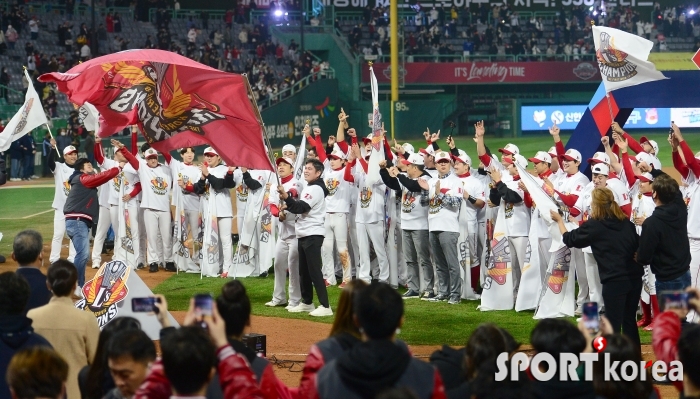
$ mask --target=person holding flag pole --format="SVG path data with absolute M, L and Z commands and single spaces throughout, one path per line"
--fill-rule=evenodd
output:
M 25 97 L 25 101 L 21 108 L 10 120 L 0 134 L 0 152 L 5 151 L 10 147 L 11 143 L 19 139 L 41 125 L 45 125 L 51 138 L 51 145 L 54 150 L 49 157 L 49 169 L 53 172 L 56 187 L 52 207 L 54 211 L 54 231 L 49 259 L 52 263 L 59 259 L 63 240 L 66 233 L 65 220 L 63 208 L 71 186 L 68 180 L 74 171 L 73 166 L 77 159 L 77 148 L 68 145 L 63 151 L 64 162 L 56 162 L 56 156 L 61 157 L 56 146 L 56 142 L 51 132 L 46 115 L 41 105 L 41 101 L 25 68 L 24 71 L 25 77 L 29 83 Z M 69 260 L 74 261 L 76 252 L 72 242 L 69 242 Z

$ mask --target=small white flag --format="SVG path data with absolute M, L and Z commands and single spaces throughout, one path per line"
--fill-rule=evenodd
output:
M 652 42 L 641 37 L 612 28 L 593 26 L 593 33 L 596 55 L 606 92 L 626 87 L 663 79 L 667 79 L 661 72 L 657 71 L 655 65 L 647 59 L 653 47 Z
M 33 86 L 31 79 L 25 69 L 25 76 L 29 84 L 25 98 L 25 102 L 19 110 L 11 119 L 0 134 L 0 151 L 5 151 L 10 147 L 11 143 L 17 140 L 37 127 L 48 122 L 39 97 Z
M 307 153 L 306 148 L 306 136 L 302 133 L 302 140 L 299 148 L 297 152 L 297 155 L 294 167 L 294 177 L 301 183 L 305 183 L 303 175 L 304 168 L 306 160 Z
M 91 104 L 86 102 L 78 109 L 79 116 L 79 120 L 84 126 L 88 130 L 96 133 L 99 129 L 99 113 L 96 108 Z
M 371 87 L 372 95 L 373 112 L 372 117 L 372 150 L 368 164 L 367 181 L 367 185 L 373 185 L 381 179 L 379 171 L 380 170 L 379 163 L 385 159 L 383 150 L 382 131 L 383 130 L 381 113 L 379 112 L 378 95 L 378 86 L 376 77 L 372 66 L 370 66 Z

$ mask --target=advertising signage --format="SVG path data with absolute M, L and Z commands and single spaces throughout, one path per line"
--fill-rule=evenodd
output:
M 591 62 L 552 62 L 484 62 L 452 63 L 448 62 L 438 63 L 422 62 L 406 63 L 399 68 L 400 79 L 404 79 L 406 84 L 483 84 L 506 83 L 546 83 L 551 82 L 562 83 L 601 82 L 598 66 Z M 374 70 L 379 84 L 390 84 L 391 76 L 391 68 L 389 63 L 374 63 Z M 369 83 L 369 68 L 363 68 L 363 82 Z
M 574 130 L 586 110 L 587 105 L 553 105 L 531 106 L 521 106 L 521 128 L 522 132 L 531 131 L 541 131 L 546 130 L 555 123 L 563 130 Z M 624 130 L 657 128 L 662 129 L 670 127 L 671 121 L 675 122 L 680 128 L 700 127 L 700 108 L 636 108 L 632 112 L 624 125 Z

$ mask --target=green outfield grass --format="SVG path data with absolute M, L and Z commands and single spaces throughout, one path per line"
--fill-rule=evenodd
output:
M 0 253 L 8 257 L 12 251 L 12 240 L 19 231 L 30 228 L 39 231 L 44 239 L 44 243 L 49 245 L 53 234 L 53 220 L 54 214 L 51 208 L 54 192 L 54 188 L 39 187 L 41 188 L 16 188 L 0 189 L 0 231 L 5 236 L 0 243 Z

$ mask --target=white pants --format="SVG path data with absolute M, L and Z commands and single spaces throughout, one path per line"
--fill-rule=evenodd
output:
M 233 217 L 223 217 L 221 218 L 217 218 L 218 230 L 219 236 L 219 240 L 223 257 L 223 271 L 229 270 L 233 265 L 232 235 L 231 234 Z
M 528 243 L 528 237 L 508 237 L 508 243 L 510 247 L 510 252 L 513 280 L 514 298 L 517 297 L 523 267 L 525 262 Z
M 239 209 L 237 209 L 236 222 L 237 220 L 237 231 L 240 238 L 241 233 L 243 230 L 243 224 L 245 216 L 245 207 L 243 207 L 243 210 Z
M 379 268 L 379 280 L 388 284 L 390 275 L 389 265 L 389 261 L 386 250 L 386 246 L 384 240 L 384 221 L 372 223 L 356 223 L 358 243 L 360 258 L 359 278 L 370 284 L 371 280 L 370 251 L 370 241 L 374 248 Z
M 65 216 L 62 210 L 54 209 L 54 230 L 51 247 L 51 251 L 49 259 L 50 263 L 57 261 L 60 257 L 60 255 L 63 239 L 66 233 L 66 229 Z M 69 255 L 68 259 L 71 263 L 75 260 L 76 251 L 71 240 L 69 240 Z
M 286 277 L 286 271 L 289 270 L 289 304 L 295 306 L 299 304 L 301 300 L 299 265 L 298 242 L 297 238 L 289 238 L 285 240 L 279 239 L 276 244 L 274 268 L 275 272 L 275 276 L 273 296 L 273 300 L 279 303 L 283 303 L 287 302 L 285 291 L 287 282 Z
M 584 258 L 588 285 L 589 299 L 590 302 L 596 302 L 598 305 L 598 309 L 603 309 L 604 306 L 602 294 L 602 284 L 600 280 L 597 261 L 595 259 L 592 253 L 583 252 Z
M 169 211 L 160 211 L 149 209 L 144 209 L 144 218 L 147 240 L 148 263 L 173 262 L 173 257 L 171 249 L 163 253 L 162 248 L 171 248 L 171 215 Z
M 348 282 L 351 280 L 349 256 L 347 245 L 348 225 L 346 213 L 326 213 L 325 218 L 325 236 L 322 248 L 323 276 L 329 283 L 333 285 L 337 284 L 335 275 L 333 255 L 334 244 L 336 244 L 339 256 L 343 269 L 343 281 Z
M 358 239 L 357 224 L 355 221 L 355 212 L 351 204 L 351 211 L 349 215 L 349 226 L 348 245 L 350 256 L 351 274 L 356 277 L 360 267 L 360 252 L 358 243 Z
M 589 296 L 589 287 L 585 261 L 582 250 L 577 248 L 571 248 L 571 262 L 574 266 L 579 287 L 579 292 L 576 301 L 577 308 L 582 308 L 583 303 L 590 301 Z
M 700 288 L 700 239 L 689 238 L 689 243 L 691 255 L 690 271 L 691 277 L 691 287 Z M 694 310 L 690 310 L 686 320 L 689 322 L 697 322 L 700 317 Z
M 551 252 L 549 252 L 551 245 L 552 240 L 550 236 L 549 238 L 537 238 L 538 244 L 539 256 L 540 264 L 535 266 L 539 267 L 542 281 L 546 276 L 547 268 L 549 264 L 551 257 Z
M 99 217 L 94 239 L 92 253 L 92 267 L 97 268 L 102 265 L 101 255 L 110 225 L 110 208 L 99 206 Z
M 147 241 L 146 224 L 144 218 L 144 213 L 145 209 L 141 207 L 139 202 L 137 214 L 138 218 L 139 245 L 139 250 L 138 255 L 137 264 L 146 263 L 147 247 L 148 249 Z

